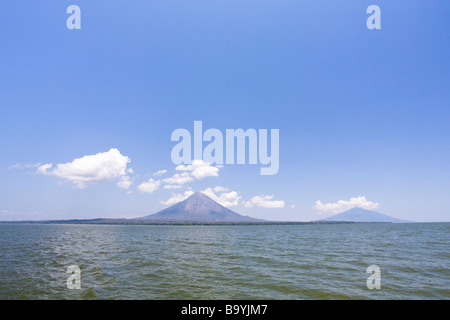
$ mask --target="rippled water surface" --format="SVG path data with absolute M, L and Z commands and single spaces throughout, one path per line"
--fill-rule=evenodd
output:
M 334 224 L 296 225 L 220 226 L 72 225 L 20 224 L 0 224 L 0 299 L 450 299 L 450 223 L 423 223 L 419 224 Z M 378 265 L 381 269 L 381 290 L 367 290 L 366 281 L 369 276 L 366 272 L 368 265 Z M 68 289 L 66 283 L 69 276 L 66 272 L 69 265 L 78 265 L 81 270 L 81 290 Z

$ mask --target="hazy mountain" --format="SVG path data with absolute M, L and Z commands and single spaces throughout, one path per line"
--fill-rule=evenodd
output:
M 353 208 L 346 211 L 321 220 L 322 221 L 338 221 L 361 222 L 394 222 L 392 223 L 399 222 L 410 222 L 408 221 L 399 219 L 388 216 L 374 211 L 368 210 L 361 208 Z
M 256 219 L 248 216 L 243 216 L 233 211 L 222 206 L 201 192 L 196 192 L 188 198 L 180 202 L 154 214 L 136 219 L 139 220 L 173 222 L 258 222 L 265 221 L 260 219 Z

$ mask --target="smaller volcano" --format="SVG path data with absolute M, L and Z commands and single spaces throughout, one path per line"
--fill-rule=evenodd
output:
M 377 212 L 360 208 L 353 208 L 346 211 L 332 216 L 322 220 L 323 221 L 337 221 L 360 222 L 386 222 L 397 223 L 408 222 L 410 221 L 403 220 L 396 218 L 391 217 Z
M 154 214 L 138 218 L 138 220 L 142 220 L 162 222 L 193 222 L 197 223 L 208 222 L 260 222 L 264 220 L 254 218 L 247 216 L 243 216 L 219 204 L 201 192 L 196 192 L 188 198 L 165 209 Z

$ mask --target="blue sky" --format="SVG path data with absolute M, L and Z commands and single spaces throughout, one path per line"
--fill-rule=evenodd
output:
M 419 221 L 449 221 L 450 167 L 450 68 L 449 55 L 450 23 L 446 14 L 450 8 L 449 1 L 245 1 L 21 1 L 0 2 L 0 220 L 111 217 L 135 217 L 150 214 L 166 207 L 169 199 L 195 191 L 211 190 L 216 196 L 235 201 L 229 208 L 241 213 L 263 219 L 308 221 L 323 218 L 358 203 L 397 218 Z M 175 143 L 169 140 L 173 129 L 185 128 L 193 132 L 194 120 L 202 120 L 204 129 L 280 129 L 280 169 L 276 176 L 260 176 L 259 165 L 225 165 L 204 178 L 191 180 L 174 189 L 164 189 L 164 180 L 182 172 L 191 177 L 193 170 L 178 171 L 169 156 Z M 57 164 L 69 164 L 85 156 L 113 155 L 113 147 L 128 163 L 107 175 L 78 186 L 72 177 L 55 170 Z M 81 8 L 81 31 L 66 28 L 67 7 L 73 3 Z M 381 8 L 381 30 L 368 30 L 366 8 L 373 3 Z M 161 184 L 150 193 L 139 187 L 150 180 Z M 117 185 L 125 175 L 131 183 L 126 190 Z M 159 170 L 168 170 L 163 176 L 152 175 Z M 52 167 L 45 172 L 40 166 L 52 163 Z

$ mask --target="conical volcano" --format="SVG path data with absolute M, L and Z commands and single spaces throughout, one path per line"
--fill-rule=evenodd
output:
M 204 194 L 200 192 L 196 192 L 188 198 L 163 210 L 151 215 L 145 216 L 137 219 L 142 220 L 169 222 L 218 222 L 254 222 L 263 221 L 263 220 L 241 215 L 221 205 Z
M 395 223 L 410 222 L 408 221 L 391 217 L 377 212 L 356 207 L 358 208 L 353 208 L 327 218 L 323 219 L 323 221 L 337 221 L 358 222 L 388 222 Z

